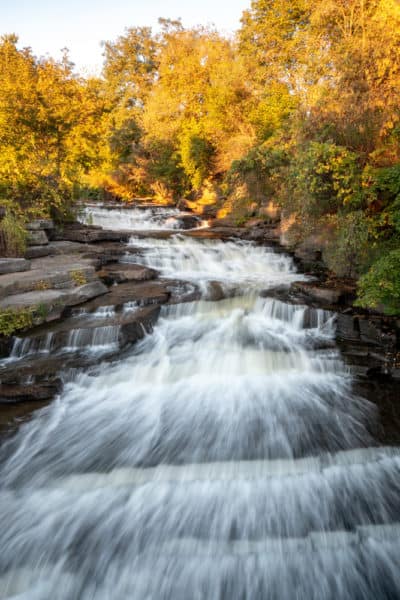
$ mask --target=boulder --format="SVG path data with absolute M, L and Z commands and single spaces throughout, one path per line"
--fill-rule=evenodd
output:
M 45 231 L 40 229 L 38 230 L 32 230 L 28 232 L 27 241 L 27 245 L 30 246 L 35 246 L 46 245 L 50 242 L 49 241 Z
M 179 216 L 178 214 L 177 218 L 179 223 L 180 228 L 185 229 L 191 229 L 196 227 L 199 225 L 200 221 L 199 217 L 194 215 L 183 215 Z
M 26 228 L 31 231 L 46 230 L 50 230 L 54 229 L 54 222 L 50 219 L 38 219 L 31 222 L 26 225 Z
M 31 269 L 31 265 L 30 261 L 23 258 L 0 258 L 0 275 L 10 273 L 14 273 L 27 271 Z

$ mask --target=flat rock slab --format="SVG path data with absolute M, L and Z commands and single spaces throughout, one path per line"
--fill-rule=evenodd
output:
M 108 288 L 98 279 L 83 285 L 68 289 L 53 289 L 33 291 L 9 296 L 0 301 L 0 308 L 3 309 L 11 308 L 16 309 L 21 309 L 33 306 L 43 306 L 47 308 L 47 314 L 43 316 L 43 322 L 59 318 L 66 307 L 83 303 L 96 297 L 108 293 Z
M 76 242 L 85 243 L 89 243 L 107 241 L 114 241 L 127 242 L 132 234 L 130 231 L 120 231 L 108 230 L 97 227 L 87 226 L 76 224 L 65 228 L 61 234 L 58 235 L 59 239 Z
M 29 271 L 31 269 L 31 265 L 30 261 L 23 258 L 0 258 L 0 275 L 12 273 L 16 273 Z
M 344 285 L 321 285 L 311 282 L 303 282 L 294 282 L 291 286 L 291 290 L 304 295 L 317 302 L 320 302 L 329 305 L 339 305 L 344 303 L 348 297 L 352 295 L 354 291 L 352 287 Z
M 132 281 L 111 287 L 108 293 L 102 297 L 97 298 L 89 303 L 85 304 L 83 308 L 89 312 L 93 312 L 100 307 L 108 306 L 113 307 L 119 310 L 127 303 L 134 302 L 141 306 L 156 304 L 164 304 L 170 300 L 171 292 L 167 289 L 169 281 L 157 280 L 141 282 Z
M 76 255 L 70 256 L 53 256 L 36 259 L 31 265 L 30 271 L 0 275 L 0 299 L 15 295 L 33 291 L 47 290 L 51 288 L 56 289 L 60 289 L 74 287 L 93 280 L 96 276 L 94 267 L 91 260 L 81 258 L 77 259 Z
M 130 281 L 137 281 L 137 282 L 153 280 L 157 277 L 157 271 L 153 269 L 145 267 L 141 265 L 129 264 L 112 264 L 104 267 L 98 274 L 99 276 L 106 284 L 111 285 L 115 283 L 119 284 Z

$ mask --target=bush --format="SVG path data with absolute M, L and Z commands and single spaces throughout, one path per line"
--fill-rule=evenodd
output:
M 400 314 L 400 248 L 390 252 L 375 262 L 366 274 L 360 278 L 358 286 L 358 299 L 355 306 L 370 308 L 375 308 L 382 306 L 385 313 L 389 315 L 396 315 Z
M 292 159 L 287 175 L 287 192 L 284 198 L 285 207 L 302 215 L 304 219 L 311 218 L 317 219 L 328 214 L 333 214 L 340 209 L 353 210 L 362 206 L 361 172 L 358 155 L 343 147 L 328 143 L 311 142 Z
M 339 214 L 336 220 L 336 234 L 332 242 L 330 242 L 324 252 L 323 257 L 328 267 L 338 275 L 342 277 L 355 277 L 359 275 L 365 267 L 368 255 L 369 245 L 369 223 L 362 210 L 344 214 Z
M 9 336 L 18 331 L 30 328 L 34 323 L 34 309 L 15 310 L 10 308 L 11 309 L 0 310 L 0 335 Z

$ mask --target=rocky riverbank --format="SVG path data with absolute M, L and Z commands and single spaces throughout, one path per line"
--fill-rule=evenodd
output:
M 150 331 L 157 319 L 162 305 L 191 301 L 200 298 L 200 292 L 193 283 L 160 277 L 158 271 L 140 265 L 140 249 L 126 243 L 134 233 L 130 230 L 117 231 L 76 223 L 57 231 L 50 221 L 38 221 L 31 225 L 30 245 L 24 259 L 0 259 L 0 309 L 16 308 L 32 313 L 32 326 L 17 337 L 1 339 L 0 349 L 3 359 L 0 366 L 0 402 L 3 408 L 1 420 L 7 424 L 12 416 L 21 417 L 23 404 L 28 412 L 53 398 L 65 383 L 65 374 L 96 363 L 100 360 L 111 360 Z M 215 220 L 209 227 L 186 230 L 183 235 L 199 239 L 241 240 L 274 247 L 276 252 L 291 252 L 300 270 L 312 277 L 309 281 L 297 281 L 289 287 L 277 288 L 268 294 L 286 302 L 324 308 L 337 313 L 337 341 L 347 362 L 358 379 L 356 384 L 362 394 L 374 400 L 378 389 L 382 398 L 386 398 L 384 411 L 388 416 L 386 431 L 393 425 L 393 436 L 398 436 L 400 419 L 396 398 L 400 389 L 399 347 L 400 325 L 397 320 L 353 308 L 355 290 L 353 282 L 330 279 L 317 254 L 311 256 L 280 245 L 280 231 L 276 224 L 255 223 L 248 227 L 237 227 Z M 134 231 L 136 239 L 147 238 L 164 239 L 176 234 L 176 230 L 146 230 Z M 215 300 L 224 296 L 216 281 L 211 288 Z M 89 346 L 100 350 L 89 353 L 79 352 Z M 11 353 L 18 362 L 7 360 Z

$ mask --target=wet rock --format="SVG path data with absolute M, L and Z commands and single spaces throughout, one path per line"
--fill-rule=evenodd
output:
M 95 346 L 105 346 L 104 354 L 116 352 L 128 344 L 143 338 L 146 333 L 151 331 L 159 315 L 160 306 L 148 306 L 130 312 L 103 318 L 93 318 L 86 314 L 79 318 L 69 318 L 48 326 L 42 326 L 32 330 L 28 334 L 17 340 L 19 347 L 24 349 L 20 356 L 23 360 L 25 356 L 30 362 L 36 356 L 45 353 L 52 355 L 62 352 L 80 354 Z M 105 347 L 109 345 L 109 351 Z
M 218 301 L 223 300 L 226 296 L 226 294 L 220 282 L 216 281 L 211 281 L 207 283 L 207 287 L 206 298 L 208 300 L 214 301 Z
M 4 336 L 0 336 L 0 358 L 3 358 L 8 356 L 10 352 L 11 348 L 11 339 L 8 337 Z
M 185 229 L 191 229 L 196 227 L 199 225 L 200 221 L 199 217 L 198 217 L 194 215 L 182 215 L 177 217 L 178 219 L 179 224 L 180 228 Z
M 38 230 L 33 230 L 28 232 L 27 241 L 27 245 L 30 246 L 47 245 L 49 242 L 48 238 L 45 231 L 40 229 Z
M 128 344 L 133 343 L 143 338 L 145 334 L 151 332 L 159 316 L 160 310 L 159 305 L 154 307 L 146 307 L 135 313 L 133 317 L 124 319 L 121 324 L 119 339 L 120 346 L 123 347 Z
M 168 302 L 168 304 L 176 304 L 196 301 L 201 299 L 202 295 L 200 290 L 195 284 L 183 281 L 165 280 L 165 289 L 170 295 Z
M 24 402 L 40 401 L 41 402 L 50 400 L 59 393 L 62 387 L 62 382 L 58 379 L 51 382 L 39 384 L 26 384 L 22 385 L 10 384 L 0 384 L 0 403 L 5 404 Z
M 0 258 L 0 275 L 5 274 L 12 273 L 29 271 L 31 269 L 31 265 L 30 261 L 23 258 Z

